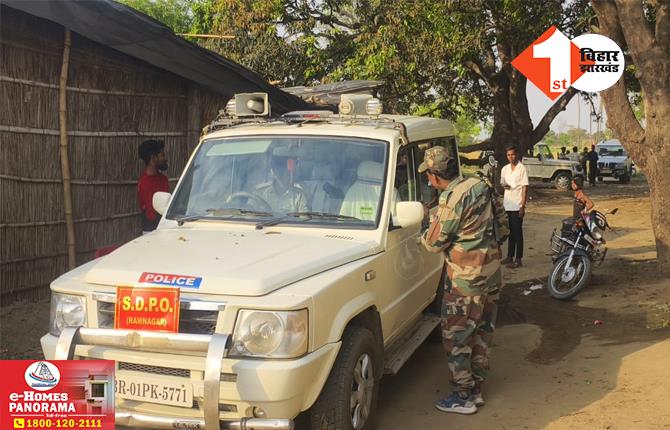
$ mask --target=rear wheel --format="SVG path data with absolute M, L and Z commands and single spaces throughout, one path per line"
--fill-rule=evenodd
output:
M 578 254 L 573 256 L 569 267 L 568 262 L 569 256 L 567 255 L 558 258 L 555 263 L 549 278 L 548 289 L 551 296 L 557 299 L 564 300 L 570 299 L 580 292 L 587 284 L 591 274 L 592 266 L 589 256 Z
M 317 400 L 310 410 L 311 430 L 365 430 L 374 428 L 373 422 L 378 396 L 381 373 L 380 356 L 374 336 L 367 328 L 353 326 L 346 329 L 342 339 L 342 346 L 327 381 L 322 390 Z
M 571 174 L 570 174 L 566 172 L 560 172 L 555 176 L 554 180 L 555 186 L 558 190 L 565 191 L 569 189 L 570 187 L 571 178 Z

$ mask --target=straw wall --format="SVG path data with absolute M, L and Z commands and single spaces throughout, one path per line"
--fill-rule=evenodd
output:
M 172 188 L 197 140 L 199 130 L 225 102 L 226 98 L 170 73 L 91 41 L 73 33 L 68 82 L 67 100 L 68 118 L 67 123 L 77 257 L 77 265 L 91 259 L 95 250 L 104 246 L 121 244 L 141 234 L 136 192 L 136 182 L 144 166 L 137 156 L 138 145 L 148 137 L 165 140 Z M 60 25 L 2 6 L 0 12 L 0 195 L 3 203 L 0 207 L 0 295 L 4 304 L 19 298 L 37 298 L 47 293 L 48 283 L 67 270 L 66 231 L 59 150 L 58 83 L 62 60 L 64 29 Z

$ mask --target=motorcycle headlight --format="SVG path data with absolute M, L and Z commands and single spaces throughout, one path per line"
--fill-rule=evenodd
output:
M 230 352 L 230 356 L 240 356 L 270 358 L 292 358 L 300 356 L 307 352 L 308 340 L 308 314 L 307 309 L 293 311 L 275 311 L 239 310 L 233 333 L 233 342 Z
M 50 315 L 50 333 L 55 336 L 59 336 L 65 326 L 83 326 L 86 322 L 86 313 L 85 298 L 81 296 L 70 295 L 58 293 L 52 293 Z

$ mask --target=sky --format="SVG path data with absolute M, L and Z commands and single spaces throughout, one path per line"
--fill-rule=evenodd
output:
M 567 106 L 565 111 L 561 112 L 554 120 L 551 125 L 551 130 L 557 133 L 565 132 L 572 128 L 581 128 L 589 132 L 589 126 L 591 123 L 591 133 L 597 132 L 597 125 L 594 120 L 590 117 L 591 109 L 590 103 L 578 96 L 574 96 Z M 528 80 L 527 85 L 527 96 L 531 118 L 535 127 L 546 112 L 554 103 L 532 83 Z M 606 113 L 603 112 L 603 119 L 601 122 L 601 130 L 606 129 Z M 600 97 L 594 97 L 594 102 L 596 109 L 600 110 Z

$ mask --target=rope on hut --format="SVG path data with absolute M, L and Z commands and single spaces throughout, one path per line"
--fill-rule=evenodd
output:
M 0 224 L 0 228 L 14 228 L 29 227 L 48 226 L 64 224 L 66 223 L 66 220 L 56 220 L 52 221 L 40 221 L 21 223 L 10 223 Z M 83 218 L 74 220 L 74 223 L 95 222 L 105 221 L 115 219 L 128 218 L 138 216 L 142 213 L 138 211 L 136 212 L 124 213 L 111 215 L 106 217 L 97 217 Z
M 137 180 L 98 180 L 76 179 L 71 179 L 70 182 L 74 185 L 110 185 L 137 186 Z M 53 183 L 58 184 L 62 184 L 62 179 L 37 178 L 33 178 L 10 175 L 0 174 L 0 179 L 4 179 L 19 182 L 25 182 L 43 184 Z M 168 182 L 177 182 L 180 178 L 169 178 Z
M 128 131 L 114 132 L 90 131 L 67 131 L 67 136 L 92 137 L 113 137 L 158 136 L 171 136 L 178 137 L 185 136 L 186 132 L 160 131 L 142 131 L 132 132 Z M 0 125 L 0 131 L 31 134 L 51 135 L 58 136 L 61 134 L 60 130 L 34 128 L 2 125 Z
M 65 28 L 64 37 L 64 45 L 61 71 L 59 83 L 59 101 L 60 155 L 63 184 L 63 191 L 64 209 L 67 232 L 68 268 L 71 270 L 76 267 L 76 259 L 75 236 L 73 216 L 73 208 L 70 175 L 70 167 L 68 155 L 67 124 L 67 93 L 66 87 L 68 75 L 70 51 L 71 45 L 71 34 L 69 29 Z
M 123 91 L 110 91 L 94 89 L 74 87 L 66 87 L 67 91 L 74 92 L 103 95 L 120 96 L 143 97 L 168 98 L 186 98 L 186 94 L 147 93 Z M 54 84 L 24 79 L 15 78 L 7 76 L 0 75 L 0 81 L 8 82 L 40 87 L 55 89 L 59 89 L 59 86 Z

